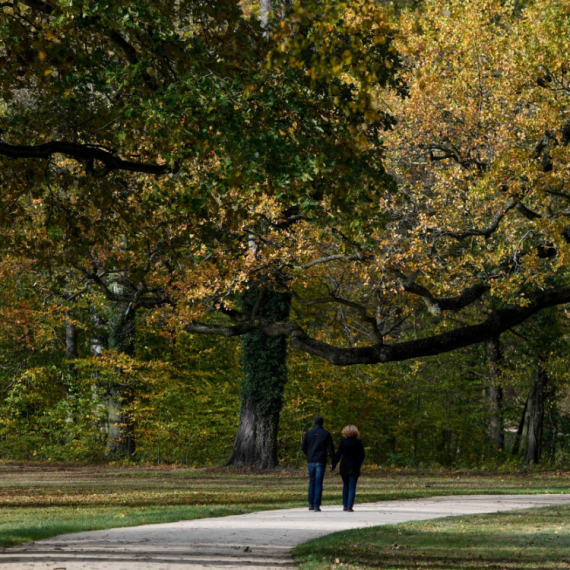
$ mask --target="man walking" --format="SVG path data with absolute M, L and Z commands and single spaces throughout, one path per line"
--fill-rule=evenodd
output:
M 314 421 L 314 427 L 306 432 L 303 438 L 301 449 L 307 457 L 309 476 L 309 487 L 308 494 L 309 510 L 320 512 L 320 508 L 322 496 L 323 481 L 325 472 L 327 457 L 327 451 L 332 463 L 335 454 L 333 442 L 331 434 L 323 428 L 323 417 L 317 416 Z

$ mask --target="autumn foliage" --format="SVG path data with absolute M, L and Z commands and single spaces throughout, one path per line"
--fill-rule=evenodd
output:
M 456 349 L 480 371 L 480 344 L 539 321 L 544 313 L 564 331 L 565 311 L 553 309 L 570 301 L 569 147 L 570 139 L 570 6 L 569 2 L 476 0 L 465 3 L 428 1 L 397 11 L 371 0 L 280 3 L 263 28 L 254 2 L 83 2 L 26 0 L 0 6 L 0 320 L 0 337 L 7 365 L 3 384 L 23 398 L 23 385 L 47 386 L 57 376 L 61 386 L 45 400 L 62 406 L 57 421 L 64 439 L 74 415 L 66 408 L 75 397 L 96 416 L 112 395 L 128 407 L 119 423 L 138 425 L 139 437 L 161 430 L 160 407 L 178 411 L 171 418 L 186 439 L 203 420 L 177 406 L 206 396 L 198 378 L 217 374 L 192 363 L 208 354 L 210 338 L 259 334 L 287 340 L 297 367 L 309 354 L 335 365 L 357 367 L 346 375 L 374 374 L 374 382 L 391 382 L 398 369 L 362 373 L 361 367 L 438 355 L 452 369 Z M 277 321 L 266 318 L 257 303 L 244 309 L 242 294 L 251 288 L 292 295 L 291 318 Z M 221 394 L 236 396 L 235 372 L 221 364 Z M 220 344 L 224 361 L 239 365 L 234 344 Z M 552 354 L 531 344 L 525 350 L 538 362 L 548 361 Z M 223 403 L 210 407 L 206 398 L 203 408 L 216 410 L 216 426 L 226 429 Z M 79 350 L 64 352 L 64 338 L 73 339 L 77 330 Z M 341 374 L 320 362 L 316 376 Z M 402 368 L 412 386 L 413 361 Z M 122 341 L 136 329 L 131 352 Z M 405 438 L 411 442 L 420 428 L 408 427 Z M 98 420 L 91 419 L 88 427 L 98 434 Z M 413 414 L 412 400 L 400 405 Z M 182 458 L 191 443 L 175 452 Z M 297 416 L 306 422 L 308 408 Z

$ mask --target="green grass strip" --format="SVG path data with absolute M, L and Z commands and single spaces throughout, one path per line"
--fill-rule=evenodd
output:
M 570 568 L 570 506 L 559 506 L 528 509 L 503 513 L 446 518 L 420 522 L 414 522 L 340 532 L 305 543 L 295 549 L 295 561 L 299 570 L 366 570 L 370 569 L 395 570 L 408 570 L 422 568 L 433 570 L 447 570 L 456 569 L 541 570 Z

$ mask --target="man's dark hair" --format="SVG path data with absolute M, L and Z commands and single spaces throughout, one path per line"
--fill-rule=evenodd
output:
M 322 426 L 324 421 L 322 416 L 317 416 L 314 421 L 314 424 Z

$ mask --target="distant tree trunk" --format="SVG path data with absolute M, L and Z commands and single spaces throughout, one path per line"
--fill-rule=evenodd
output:
M 103 331 L 103 324 L 101 318 L 92 309 L 91 316 L 91 323 L 93 327 L 93 333 L 89 340 L 91 353 L 93 356 L 97 357 L 102 356 L 106 342 L 104 337 L 102 333 Z
M 529 398 L 527 398 L 524 406 L 519 424 L 513 445 L 512 451 L 512 455 L 518 455 L 523 437 L 527 417 L 527 413 Z
M 504 450 L 504 427 L 503 404 L 503 391 L 500 385 L 500 367 L 502 356 L 500 342 L 499 338 L 490 338 L 486 344 L 488 361 L 489 365 L 489 385 L 488 396 L 490 419 L 490 437 L 494 447 L 498 450 Z
M 283 395 L 287 377 L 287 344 L 284 338 L 272 338 L 258 331 L 242 336 L 242 382 L 240 420 L 232 452 L 226 465 L 255 465 L 262 470 L 277 466 L 277 438 L 280 413 L 283 406 Z M 243 294 L 242 301 L 245 309 L 251 311 L 256 304 L 259 295 L 263 295 L 259 308 L 259 315 L 274 321 L 288 320 L 291 301 L 290 294 L 258 289 L 252 289 Z
M 65 340 L 67 365 L 68 373 L 69 373 L 68 378 L 65 384 L 65 387 L 68 399 L 71 397 L 74 387 L 73 386 L 75 380 L 76 372 L 74 363 L 72 361 L 78 358 L 77 337 L 77 328 L 68 311 L 66 315 L 65 326 Z
M 272 0 L 260 0 L 260 13 L 261 25 L 264 30 L 266 30 L 266 34 L 268 34 L 269 16 L 272 9 Z
M 542 443 L 544 427 L 545 396 L 546 388 L 548 381 L 548 376 L 539 363 L 535 373 L 527 410 L 528 422 L 526 437 L 526 444 L 525 459 L 527 463 L 539 464 L 541 462 L 542 450 Z
M 67 311 L 65 323 L 65 339 L 67 366 L 68 374 L 64 384 L 66 393 L 67 407 L 67 413 L 66 422 L 68 426 L 72 425 L 75 419 L 76 414 L 73 396 L 76 386 L 77 375 L 76 371 L 76 367 L 72 360 L 78 359 L 77 336 L 77 328 L 71 317 L 70 313 Z M 72 437 L 70 432 L 67 437 Z
M 70 360 L 78 358 L 77 337 L 77 328 L 75 324 L 71 319 L 69 313 L 66 322 L 66 358 Z
M 107 409 L 107 432 L 106 453 L 107 457 L 130 457 L 135 450 L 134 423 L 128 411 L 129 404 L 133 401 L 134 394 L 132 386 L 116 381 L 108 385 L 105 401 Z M 130 356 L 134 356 L 135 348 L 134 342 L 135 338 L 135 311 L 128 304 L 118 303 L 112 308 L 109 320 L 109 348 Z M 123 372 L 118 369 L 119 379 Z

